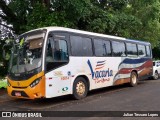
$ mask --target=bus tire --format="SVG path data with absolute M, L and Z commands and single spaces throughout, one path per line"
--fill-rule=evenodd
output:
M 158 71 L 155 71 L 155 73 L 153 77 L 154 80 L 157 80 L 159 77 Z
M 73 88 L 73 95 L 74 99 L 78 99 L 76 100 L 82 99 L 86 97 L 88 92 L 88 85 L 86 80 L 82 77 L 80 77 L 76 78 L 76 80 L 74 81 Z
M 132 72 L 130 77 L 130 81 L 129 85 L 132 87 L 136 86 L 138 82 L 138 77 L 136 72 Z

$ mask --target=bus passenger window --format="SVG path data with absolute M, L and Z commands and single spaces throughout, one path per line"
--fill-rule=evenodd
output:
M 113 56 L 122 57 L 126 56 L 125 46 L 124 42 L 112 41 L 113 55 Z
M 146 56 L 146 52 L 145 47 L 144 45 L 138 45 L 138 52 L 139 56 Z
M 111 56 L 111 52 L 110 41 L 98 39 L 94 39 L 95 55 L 97 56 L 101 56 L 99 57 L 104 56 Z
M 69 58 L 67 46 L 67 42 L 64 40 L 58 39 L 54 39 L 52 38 L 54 37 L 48 39 L 47 53 L 46 56 L 46 70 L 49 71 L 65 64 L 68 62 Z
M 80 36 L 70 36 L 71 46 L 72 55 L 75 56 L 92 56 L 93 55 L 92 48 L 92 43 L 90 38 L 88 38 Z
M 48 45 L 47 43 L 48 47 L 47 45 L 47 51 L 46 62 L 48 63 L 49 62 L 53 62 L 53 58 L 52 51 L 54 49 L 52 49 L 54 45 L 53 42 L 52 38 L 49 38 L 48 41 Z
M 130 57 L 137 57 L 138 53 L 137 49 L 137 45 L 132 43 L 126 43 L 127 51 L 127 55 Z
M 146 52 L 147 52 L 146 56 L 150 57 L 151 55 L 150 46 L 146 46 Z
M 59 41 L 55 41 L 55 47 L 54 56 L 54 60 L 59 61 L 63 61 L 68 60 L 68 56 L 67 52 L 68 54 L 67 49 L 67 44 L 65 40 L 57 40 Z

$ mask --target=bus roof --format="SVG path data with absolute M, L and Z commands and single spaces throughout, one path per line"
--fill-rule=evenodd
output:
M 45 27 L 36 29 L 26 32 L 27 33 L 34 31 L 40 30 L 44 30 L 44 29 L 48 31 L 59 31 L 70 32 L 77 33 L 81 34 L 94 36 L 98 37 L 102 37 L 114 39 L 119 40 L 131 42 L 142 44 L 150 45 L 150 43 L 145 41 L 136 40 L 130 39 L 125 38 L 116 36 L 108 35 L 97 33 L 91 32 L 80 30 L 68 28 L 62 27 L 53 26 L 49 27 Z

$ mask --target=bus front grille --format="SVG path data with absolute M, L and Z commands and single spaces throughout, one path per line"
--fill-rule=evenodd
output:
M 11 86 L 14 88 L 23 89 L 27 88 L 28 87 L 23 87 Z
M 16 96 L 16 93 L 20 93 L 20 97 L 30 97 L 23 91 L 17 91 L 13 90 L 11 94 L 12 96 Z

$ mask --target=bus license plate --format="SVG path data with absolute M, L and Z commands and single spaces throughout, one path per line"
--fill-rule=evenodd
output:
M 21 96 L 21 93 L 19 92 L 15 92 L 15 96 Z

